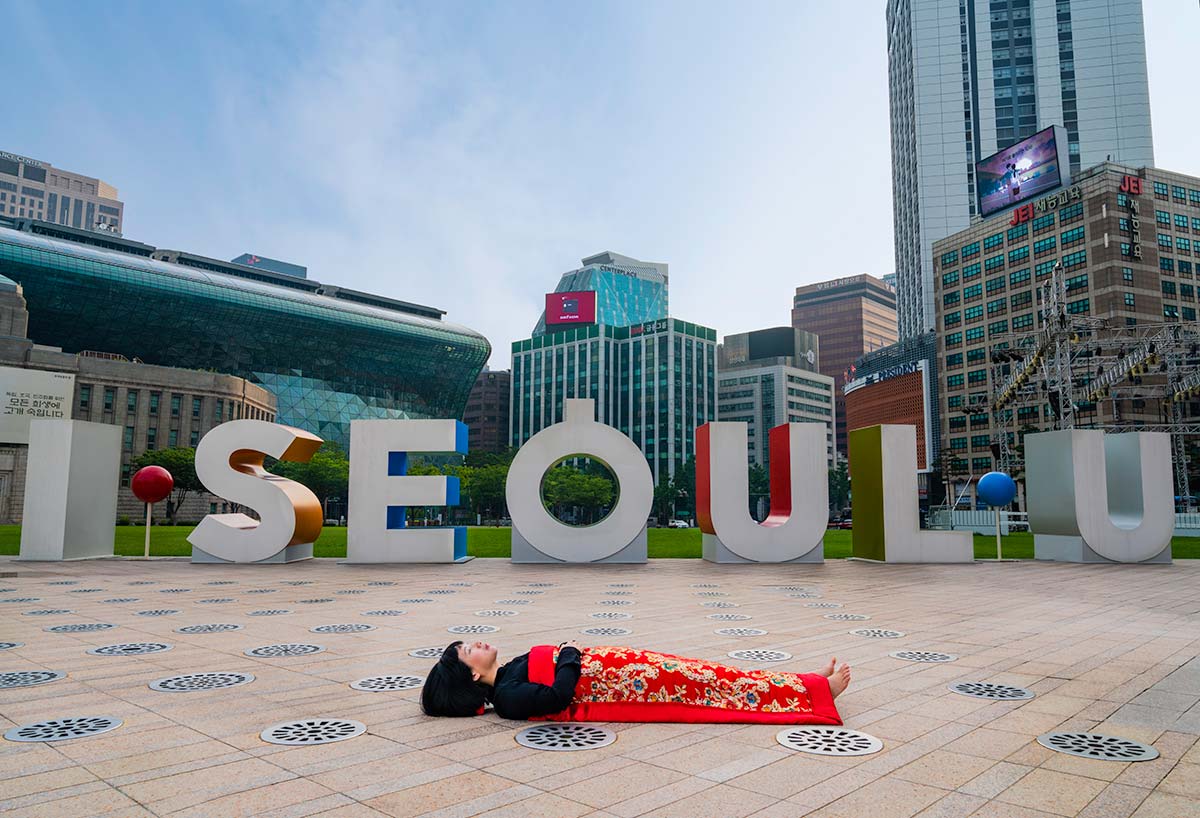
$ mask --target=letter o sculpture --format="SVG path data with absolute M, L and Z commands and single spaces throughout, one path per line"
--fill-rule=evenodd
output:
M 533 548 L 549 557 L 567 562 L 595 562 L 614 555 L 643 535 L 653 502 L 653 479 L 644 455 L 632 440 L 617 430 L 594 420 L 594 402 L 590 399 L 565 400 L 564 421 L 542 430 L 520 448 L 509 469 L 506 485 L 507 501 L 514 533 L 519 533 Z M 616 477 L 619 489 L 618 498 L 609 515 L 591 526 L 570 526 L 554 518 L 542 503 L 540 487 L 545 472 L 562 459 L 572 455 L 586 455 L 602 461 Z

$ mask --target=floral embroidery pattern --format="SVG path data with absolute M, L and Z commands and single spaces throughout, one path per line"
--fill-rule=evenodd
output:
M 737 711 L 809 713 L 813 710 L 811 698 L 799 675 L 775 670 L 747 670 L 690 658 L 620 647 L 587 647 L 582 650 L 581 676 L 573 700 L 580 703 L 675 703 Z

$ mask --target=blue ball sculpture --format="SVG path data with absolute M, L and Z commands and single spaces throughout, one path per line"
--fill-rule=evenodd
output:
M 1009 505 L 1015 497 L 1017 492 L 1016 484 L 1010 476 L 1002 472 L 989 472 L 979 479 L 976 489 L 976 495 L 991 507 L 1001 507 Z

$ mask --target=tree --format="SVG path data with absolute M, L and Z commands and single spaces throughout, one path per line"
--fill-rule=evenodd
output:
M 472 509 L 480 515 L 493 517 L 503 516 L 506 510 L 505 493 L 508 469 L 507 465 L 496 464 L 476 468 L 470 482 L 470 500 Z
M 674 479 L 674 483 L 678 490 L 678 505 L 688 509 L 694 514 L 696 507 L 696 458 L 693 456 L 686 461 L 681 468 L 677 469 Z
M 503 466 L 507 469 L 518 451 L 514 448 L 509 447 L 498 452 L 472 451 L 464 457 L 464 465 L 471 467 L 480 468 L 490 466 Z
M 612 478 L 585 473 L 571 465 L 564 464 L 548 471 L 542 485 L 543 504 L 561 521 L 576 516 L 575 511 L 579 511 L 585 522 L 594 522 L 602 509 L 611 506 L 615 493 Z
M 676 484 L 664 473 L 654 489 L 653 504 L 654 513 L 660 524 L 664 524 L 674 511 L 674 506 L 680 495 L 680 491 Z
M 828 496 L 831 509 L 839 513 L 849 505 L 850 497 L 850 479 L 848 471 L 848 462 L 842 458 L 834 468 L 828 470 Z
M 195 467 L 195 448 L 178 447 L 176 448 L 148 450 L 135 460 L 133 465 L 139 468 L 152 465 L 164 468 L 171 474 L 174 482 L 173 494 L 167 505 L 167 515 L 171 525 L 175 524 L 178 509 L 192 492 L 204 492 L 205 488 L 196 476 Z
M 749 510 L 752 517 L 757 520 L 759 515 L 757 514 L 760 499 L 769 500 L 770 492 L 770 484 L 769 475 L 765 467 L 759 464 L 755 464 L 748 467 L 749 499 Z
M 330 498 L 339 497 L 344 498 L 348 495 L 349 463 L 345 451 L 333 443 L 325 443 L 307 462 L 285 461 L 275 461 L 268 469 L 271 473 L 293 480 L 305 486 L 316 495 L 324 510 Z

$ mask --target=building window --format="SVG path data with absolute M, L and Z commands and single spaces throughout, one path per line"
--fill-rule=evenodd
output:
M 197 420 L 201 418 L 202 403 L 202 399 L 198 397 L 192 399 L 192 418 Z
M 1179 320 L 1179 311 L 1177 306 L 1171 305 L 1164 305 L 1163 312 L 1164 318 L 1168 320 Z
M 980 242 L 975 242 L 961 248 L 961 256 L 964 260 L 968 258 L 976 256 L 980 253 Z
M 1168 196 L 1168 184 L 1161 182 L 1153 182 L 1153 191 L 1156 198 L 1160 198 L 1165 200 Z
M 1009 243 L 1011 243 L 1024 238 L 1028 235 L 1028 224 L 1022 224 L 1008 230 L 1006 235 Z
M 950 287 L 956 285 L 959 279 L 959 271 L 951 271 L 953 272 L 943 273 L 942 280 L 943 287 Z
M 946 356 L 946 367 L 957 367 L 963 364 L 963 353 L 954 353 Z
M 1077 203 L 1064 208 L 1059 211 L 1059 222 L 1064 225 L 1083 216 L 1083 207 L 1082 203 Z
M 983 314 L 983 305 L 970 306 L 963 311 L 965 321 L 970 321 L 982 318 Z
M 1049 213 L 1033 220 L 1033 230 L 1035 235 L 1053 227 L 1055 223 L 1055 217 L 1054 213 Z
M 984 327 L 975 327 L 966 330 L 965 337 L 967 343 L 970 343 L 983 340 L 984 336 Z
M 1124 292 L 1123 296 L 1124 300 L 1124 305 L 1129 308 L 1135 308 L 1136 305 L 1135 300 L 1135 294 L 1131 292 Z
M 987 352 L 985 348 L 976 348 L 968 351 L 966 358 L 968 364 L 977 364 L 986 360 Z
M 961 345 L 963 338 L 962 332 L 956 332 L 952 333 L 948 333 L 945 337 L 946 339 L 945 343 L 947 348 L 953 348 Z
M 970 437 L 971 448 L 978 450 L 988 449 L 990 446 L 991 440 L 989 435 L 974 435 Z
M 1191 307 L 1184 306 L 1182 309 L 1182 315 L 1184 320 L 1190 320 L 1188 321 L 1196 320 L 1196 309 Z
M 1012 319 L 1012 327 L 1014 331 L 1027 329 L 1033 326 L 1034 321 L 1032 313 L 1020 316 L 1017 316 Z
M 946 313 L 943 319 L 944 327 L 948 328 L 956 325 L 961 322 L 961 313 L 955 310 L 954 312 Z
M 194 448 L 198 445 L 199 439 L 199 431 L 194 429 L 190 431 L 189 440 L 189 447 Z
M 122 487 L 128 487 L 130 484 L 131 474 L 132 468 L 130 463 L 123 463 L 121 467 L 121 475 L 120 479 Z
M 1004 241 L 1004 237 L 1002 233 L 997 233 L 990 236 L 986 237 L 983 243 L 983 249 L 986 251 L 994 249 L 1003 245 Z
M 1070 314 L 1086 314 L 1090 312 L 1090 303 L 1089 299 L 1082 299 L 1073 302 L 1069 302 L 1066 306 L 1066 312 Z
M 950 443 L 950 449 L 957 451 L 966 451 L 968 448 L 968 441 L 966 437 L 960 437 L 958 438 L 951 438 Z
M 1163 295 L 1175 297 L 1176 293 L 1176 287 L 1175 282 L 1165 280 L 1161 282 L 1161 288 Z
M 1160 271 L 1167 273 L 1175 273 L 1174 259 L 1167 257 L 1160 257 Z
M 947 387 L 960 387 L 964 385 L 964 376 L 961 374 L 947 375 Z
M 1004 255 L 998 255 L 985 259 L 984 268 L 989 272 L 999 269 L 1003 269 L 1004 265 Z M 1028 253 L 1028 248 L 1022 248 L 1026 250 L 1025 256 L 1027 257 Z
M 224 420 L 223 416 L 224 410 L 224 399 L 217 398 L 215 404 L 214 422 L 218 424 Z
M 1065 280 L 1065 289 L 1068 294 L 1074 291 L 1088 286 L 1088 274 L 1084 273 Z
M 978 262 L 973 264 L 963 267 L 963 280 L 969 280 L 979 276 L 981 272 L 981 266 Z
M 956 395 L 948 397 L 947 402 L 949 408 L 956 408 L 961 407 L 963 399 L 963 395 Z
M 123 446 L 125 451 L 132 451 L 134 443 L 135 427 L 133 426 L 124 426 Z
M 1005 280 L 1002 276 L 994 278 L 988 280 L 986 284 L 986 290 L 989 295 L 1005 289 Z
M 157 427 L 151 427 L 147 429 L 147 435 L 146 439 L 147 441 L 146 450 L 153 450 L 156 448 L 157 438 Z
M 1168 252 L 1170 252 L 1172 247 L 1171 236 L 1167 234 L 1159 233 L 1157 235 L 1157 242 L 1159 247 Z
M 954 291 L 943 293 L 943 305 L 944 307 L 958 304 L 960 300 L 960 292 L 956 290 Z
M 991 470 L 991 457 L 979 457 L 971 459 L 971 468 L 974 473 L 987 472 Z
M 1008 255 L 1008 260 L 1009 264 L 1014 264 L 1023 261 L 1029 257 L 1029 246 L 1024 246 L 1011 250 Z M 1053 237 L 1051 237 L 1051 241 L 1053 241 Z
M 964 301 L 970 302 L 971 301 L 976 300 L 982 297 L 982 285 L 978 283 L 964 288 L 963 293 Z
M 987 310 L 989 316 L 1007 312 L 1007 299 L 1003 297 L 987 302 Z
M 136 415 L 138 399 L 138 392 L 135 390 L 129 390 L 127 394 L 127 413 Z
M 1030 305 L 1032 302 L 1032 292 L 1028 290 L 1012 295 L 1010 299 L 1010 308 L 1014 310 Z
M 988 325 L 988 332 L 989 336 L 1002 335 L 1008 332 L 1008 320 L 1001 320 L 999 321 L 993 322 Z
M 1039 257 L 1049 252 L 1054 252 L 1056 249 L 1056 236 L 1050 236 L 1045 238 L 1035 241 L 1034 246 L 1035 255 Z
M 1029 268 L 1025 268 L 1014 271 L 1009 274 L 1009 282 L 1010 286 L 1015 286 L 1019 284 L 1030 280 L 1030 272 Z
M 1171 222 L 1169 213 L 1165 211 L 1157 210 L 1156 209 L 1155 214 L 1157 224 L 1165 226 L 1169 226 Z
M 1132 268 L 1128 267 L 1122 267 L 1122 277 L 1123 281 L 1128 282 L 1133 282 L 1133 273 Z
M 1069 270 L 1076 267 L 1083 266 L 1086 262 L 1087 250 L 1080 250 L 1062 257 L 1062 263 L 1064 270 Z
M 178 430 L 170 429 L 168 433 L 168 448 L 176 448 L 178 445 Z
M 181 404 L 182 396 L 177 394 L 172 394 L 171 399 L 171 417 L 176 418 L 180 417 Z
M 81 385 L 79 391 L 79 408 L 80 412 L 85 413 L 90 409 L 91 385 Z
M 950 417 L 949 424 L 950 431 L 965 431 L 966 427 L 966 417 L 961 416 Z
M 106 413 L 112 413 L 114 410 L 116 389 L 112 387 L 104 387 L 103 406 L 103 411 Z
M 159 405 L 161 396 L 159 392 L 150 392 L 149 411 L 150 416 L 154 417 L 158 415 Z
M 958 260 L 958 251 L 956 250 L 941 254 L 941 264 L 944 266 L 956 264 Z
M 1175 228 L 1179 230 L 1188 231 L 1188 216 L 1181 214 L 1175 214 L 1173 218 Z

